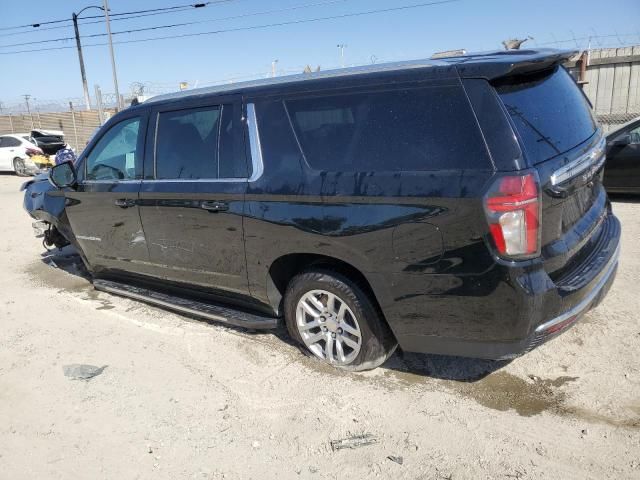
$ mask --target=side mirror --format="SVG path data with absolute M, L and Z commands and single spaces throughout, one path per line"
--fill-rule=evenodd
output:
M 623 146 L 631 144 L 631 135 L 629 134 L 625 134 L 620 136 L 615 139 L 614 140 L 612 144 L 616 146 Z
M 75 185 L 77 181 L 77 175 L 73 163 L 67 161 L 52 167 L 49 173 L 49 180 L 54 186 L 61 189 Z

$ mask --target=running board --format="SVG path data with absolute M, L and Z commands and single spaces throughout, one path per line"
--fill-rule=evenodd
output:
M 248 313 L 231 308 L 189 299 L 123 283 L 99 279 L 94 279 L 93 284 L 95 289 L 101 291 L 130 298 L 178 312 L 196 316 L 228 325 L 250 329 L 275 329 L 278 325 L 278 318 L 263 315 Z

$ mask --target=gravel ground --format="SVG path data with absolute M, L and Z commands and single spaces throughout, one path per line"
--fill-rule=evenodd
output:
M 640 309 L 640 199 L 618 199 L 613 206 L 623 225 L 622 257 L 617 279 L 604 303 L 567 333 L 509 364 L 420 355 L 396 355 L 380 369 L 362 374 L 340 373 L 306 358 L 280 334 L 252 334 L 176 315 L 133 301 L 94 291 L 71 251 L 47 253 L 32 235 L 29 217 L 21 210 L 20 178 L 0 174 L 0 203 L 4 220 L 0 258 L 0 478 L 209 479 L 367 478 L 422 479 L 569 479 L 640 478 L 640 326 L 637 313 Z M 105 369 L 90 381 L 67 378 L 63 366 L 88 363 Z M 371 445 L 333 451 L 330 442 L 366 433 L 378 441 Z

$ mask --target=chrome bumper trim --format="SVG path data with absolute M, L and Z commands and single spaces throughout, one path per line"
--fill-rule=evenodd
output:
M 606 272 L 592 289 L 587 296 L 571 309 L 559 316 L 540 325 L 535 329 L 535 333 L 542 333 L 552 327 L 582 313 L 586 310 L 600 292 L 611 276 L 617 265 L 620 253 L 620 245 L 618 245 L 614 253 L 606 266 Z

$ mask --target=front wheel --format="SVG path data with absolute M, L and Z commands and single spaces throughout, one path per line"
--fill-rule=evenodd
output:
M 306 351 L 317 358 L 338 368 L 356 371 L 374 369 L 386 361 L 396 348 L 396 341 L 386 323 L 370 299 L 356 283 L 337 273 L 326 270 L 315 270 L 302 273 L 294 277 L 289 284 L 285 297 L 285 319 L 290 335 L 303 346 Z
M 15 173 L 19 176 L 25 176 L 27 175 L 26 168 L 24 160 L 18 157 L 15 157 L 13 161 L 13 165 Z

